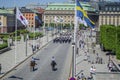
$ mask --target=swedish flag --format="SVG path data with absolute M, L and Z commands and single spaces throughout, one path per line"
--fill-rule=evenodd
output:
M 77 11 L 77 17 L 80 17 L 82 20 L 84 15 L 83 14 L 83 9 L 78 0 L 77 1 L 76 9 Z
M 88 15 L 87 14 L 82 7 L 78 0 L 77 0 L 77 4 L 76 2 L 77 6 L 76 7 L 77 13 L 77 17 L 81 18 L 82 20 L 86 20 L 85 21 L 89 27 L 94 28 L 95 27 L 95 23 L 89 19 Z
M 84 19 L 89 27 L 94 28 L 95 28 L 95 23 L 89 19 L 89 18 L 86 12 L 83 10 L 84 18 Z

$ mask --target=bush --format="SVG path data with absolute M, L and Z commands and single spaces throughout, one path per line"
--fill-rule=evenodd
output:
M 38 32 L 34 33 L 29 33 L 29 37 L 30 39 L 34 39 L 39 37 L 43 37 L 43 34 Z
M 2 43 L 4 44 L 0 44 L 0 50 L 5 48 L 8 47 L 8 43 Z
M 21 40 L 21 36 L 17 36 L 17 41 L 20 41 Z M 15 41 L 15 37 L 13 37 L 14 42 Z

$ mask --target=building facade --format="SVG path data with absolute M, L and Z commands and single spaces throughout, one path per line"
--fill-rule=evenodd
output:
M 14 11 L 12 10 L 4 9 L 0 9 L 0 33 L 5 33 L 13 31 L 13 27 L 15 26 L 15 18 Z
M 24 7 L 20 8 L 20 10 L 25 18 L 27 19 L 29 23 L 28 27 L 35 27 L 35 14 L 36 16 L 35 12 L 30 9 L 28 9 Z
M 0 33 L 4 33 L 7 32 L 7 17 L 3 15 L 0 15 Z
M 120 24 L 120 2 L 116 3 L 117 2 L 107 2 L 103 4 L 99 4 L 99 10 L 100 8 L 99 15 L 99 23 L 98 21 L 99 25 L 99 29 L 97 30 L 100 30 L 100 26 L 103 25 L 112 25 L 119 26 Z
M 48 6 L 45 10 L 44 14 L 44 18 L 43 18 L 45 23 L 49 24 L 50 23 L 62 23 L 63 25 L 68 24 L 74 24 L 75 12 L 75 3 L 50 3 L 52 4 L 48 4 Z M 90 17 L 91 18 L 95 18 L 93 17 L 91 17 L 91 15 L 94 15 L 94 13 L 97 14 L 95 12 L 97 11 L 95 9 L 91 7 L 92 6 L 87 3 L 82 3 L 81 1 L 81 4 L 84 10 L 87 11 L 88 16 L 90 16 Z M 57 20 L 59 21 L 55 21 L 56 16 L 58 19 Z M 95 19 L 92 19 L 93 20 Z
M 42 15 L 41 17 L 42 14 L 38 11 L 38 7 L 37 9 L 28 9 L 24 7 L 23 7 L 21 8 L 20 9 L 20 10 L 25 18 L 28 20 L 29 24 L 27 27 L 29 27 L 29 29 L 38 28 L 40 24 L 35 17 L 38 17 L 38 19 L 41 19 Z

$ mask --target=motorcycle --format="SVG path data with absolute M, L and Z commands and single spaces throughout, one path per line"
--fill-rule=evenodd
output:
M 54 72 L 57 68 L 54 67 L 58 64 L 54 61 L 52 61 L 51 64 L 52 69 Z

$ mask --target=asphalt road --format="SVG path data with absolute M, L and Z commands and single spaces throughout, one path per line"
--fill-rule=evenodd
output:
M 41 50 L 36 54 L 33 57 L 37 59 L 37 61 L 36 59 L 37 64 L 35 68 L 37 69 L 33 72 L 30 71 L 30 67 L 29 64 L 31 59 L 29 59 L 22 64 L 10 73 L 4 77 L 4 80 L 67 80 L 69 76 L 70 69 L 71 59 L 71 55 L 72 51 L 71 44 L 66 43 L 62 44 L 58 43 L 54 43 L 50 42 L 46 47 Z M 51 63 L 51 59 L 53 55 L 54 56 L 57 63 L 57 69 L 56 71 L 52 71 L 50 63 Z

